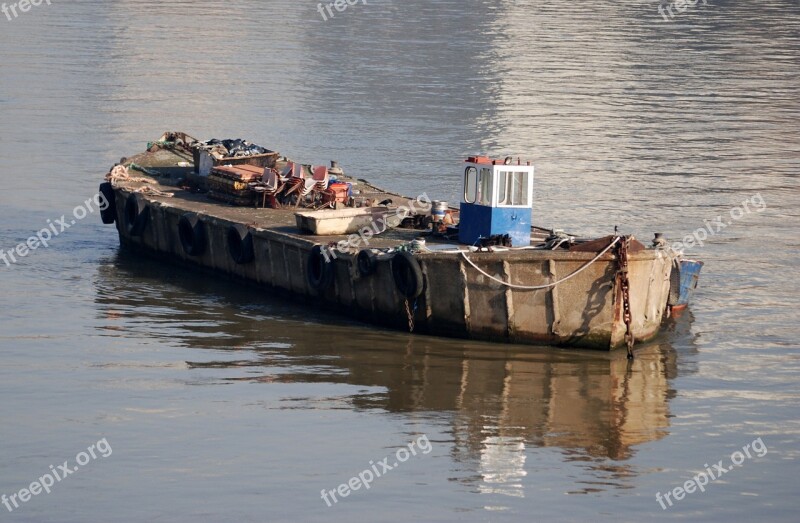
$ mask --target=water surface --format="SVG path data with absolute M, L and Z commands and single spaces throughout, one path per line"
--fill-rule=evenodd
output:
M 97 459 L 12 512 L 0 506 L 3 521 L 480 521 L 677 519 L 795 521 L 797 516 L 798 402 L 798 239 L 800 191 L 800 7 L 794 1 L 699 3 L 665 23 L 655 2 L 584 3 L 580 2 L 369 0 L 323 21 L 313 1 L 102 2 L 90 0 L 42 4 L 10 21 L 0 17 L 0 249 L 8 250 L 87 200 L 112 162 L 136 152 L 170 128 L 205 138 L 243 137 L 312 163 L 337 159 L 352 174 L 400 192 L 458 201 L 458 162 L 467 154 L 519 155 L 536 163 L 534 223 L 596 236 L 619 229 L 647 240 L 657 231 L 677 240 L 721 216 L 728 225 L 687 251 L 706 262 L 694 306 L 628 364 L 623 355 L 477 343 L 394 333 L 296 305 L 229 280 L 214 280 L 121 251 L 115 231 L 91 215 L 9 268 L 0 262 L 0 421 L 0 494 L 11 495 L 104 437 L 114 452 Z M 769 450 L 663 511 L 656 498 L 759 437 Z M 424 435 L 432 446 L 329 508 L 319 496 Z

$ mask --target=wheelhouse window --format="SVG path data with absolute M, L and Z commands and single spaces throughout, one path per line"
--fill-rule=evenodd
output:
M 477 196 L 477 169 L 474 167 L 469 167 L 465 169 L 464 182 L 464 201 L 468 203 L 475 203 Z
M 479 188 L 478 192 L 477 203 L 482 205 L 491 206 L 492 204 L 492 170 L 488 168 L 481 168 L 479 179 Z
M 500 171 L 498 183 L 498 206 L 530 206 L 529 195 L 529 172 L 505 171 Z

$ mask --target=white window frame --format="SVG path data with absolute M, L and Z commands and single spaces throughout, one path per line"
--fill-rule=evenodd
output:
M 511 208 L 532 208 L 533 196 L 534 172 L 534 166 L 520 165 L 493 165 L 493 173 L 494 181 L 492 207 Z M 500 191 L 501 179 L 504 179 L 504 175 L 500 174 L 505 172 L 528 173 L 528 181 L 527 186 L 524 190 L 528 193 L 526 200 L 528 203 L 524 205 L 509 205 L 500 203 Z M 506 193 L 510 189 L 506 186 Z
M 532 208 L 533 198 L 534 172 L 534 166 L 525 165 L 503 164 L 467 163 L 464 172 L 464 202 L 485 206 L 504 208 Z M 527 194 L 527 205 L 509 205 L 500 203 L 500 196 L 501 174 L 507 172 L 528 173 Z M 475 190 L 473 195 L 467 194 L 467 171 L 472 168 L 476 169 L 475 182 Z M 491 192 L 489 200 L 482 192 L 483 185 L 481 182 L 484 169 L 489 171 L 489 176 L 491 176 L 491 182 L 488 187 Z M 472 202 L 467 199 L 468 196 L 476 196 Z
M 468 164 L 464 171 L 464 179 L 463 183 L 464 187 L 464 202 L 472 204 L 476 202 L 478 191 L 478 174 L 479 172 L 473 164 Z M 474 171 L 472 192 L 469 194 L 469 185 L 470 170 Z

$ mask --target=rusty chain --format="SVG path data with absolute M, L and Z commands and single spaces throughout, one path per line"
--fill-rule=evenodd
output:
M 405 309 L 407 314 L 409 331 L 411 333 L 413 333 L 414 327 L 414 321 L 413 314 L 410 307 L 408 299 L 406 299 L 405 302 Z
M 630 287 L 628 267 L 628 250 L 630 245 L 631 237 L 627 236 L 618 244 L 617 253 L 618 270 L 617 275 L 622 294 L 623 320 L 626 326 L 625 339 L 628 359 L 633 359 L 633 355 L 634 337 L 631 325 L 632 321 L 632 316 L 630 304 Z

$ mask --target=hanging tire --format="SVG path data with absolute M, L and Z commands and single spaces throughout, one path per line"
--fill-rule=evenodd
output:
M 377 257 L 371 250 L 365 249 L 359 252 L 357 256 L 357 265 L 359 272 L 362 276 L 368 276 L 374 273 L 377 267 Z
M 307 262 L 307 279 L 310 286 L 320 292 L 326 290 L 333 283 L 334 275 L 334 266 L 332 260 L 327 257 L 323 251 L 322 245 L 315 245 L 310 252 Z
M 188 213 L 182 215 L 178 223 L 178 231 L 181 244 L 185 253 L 190 256 L 200 256 L 205 252 L 207 243 L 206 225 L 195 214 Z
M 141 235 L 146 227 L 149 219 L 149 209 L 146 201 L 140 194 L 132 193 L 127 198 L 124 211 L 124 224 L 127 231 L 128 235 L 133 237 Z
M 112 184 L 109 182 L 100 183 L 99 189 L 99 193 L 104 199 L 107 204 L 106 208 L 101 210 L 100 212 L 102 223 L 107 224 L 113 224 L 116 220 L 116 204 L 114 192 Z
M 229 227 L 227 231 L 227 240 L 229 253 L 234 261 L 238 264 L 246 264 L 254 261 L 254 251 L 252 235 L 247 227 L 241 224 L 234 224 Z
M 424 281 L 421 268 L 417 260 L 409 252 L 401 251 L 394 256 L 391 261 L 391 268 L 394 281 L 401 295 L 408 299 L 414 299 L 418 297 L 422 294 L 424 286 Z

